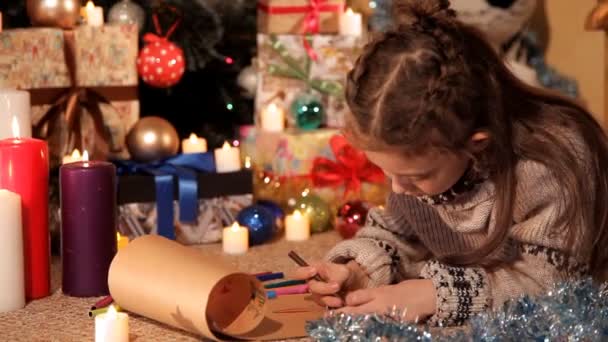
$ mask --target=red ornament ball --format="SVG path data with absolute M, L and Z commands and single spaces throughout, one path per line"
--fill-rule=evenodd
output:
M 369 204 L 362 201 L 350 201 L 339 208 L 336 220 L 336 228 L 340 235 L 345 239 L 349 239 L 353 237 L 365 223 L 370 208 Z
M 140 52 L 137 61 L 137 69 L 144 82 L 154 87 L 163 88 L 171 87 L 179 82 L 185 71 L 185 62 L 183 50 L 179 47 L 165 38 L 149 33 L 144 36 L 144 41 L 148 43 Z

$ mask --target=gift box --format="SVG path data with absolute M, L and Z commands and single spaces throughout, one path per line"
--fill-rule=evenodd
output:
M 35 28 L 8 30 L 0 33 L 0 86 L 27 89 L 31 92 L 34 132 L 35 136 L 49 140 L 50 145 L 51 163 L 56 164 L 74 148 L 86 149 L 97 159 L 104 159 L 111 156 L 125 156 L 124 139 L 125 133 L 139 117 L 139 107 L 137 92 L 138 75 L 136 69 L 136 61 L 138 50 L 138 33 L 135 25 L 108 25 L 100 27 L 82 26 L 67 31 L 47 28 Z
M 75 84 L 81 87 L 137 87 L 138 79 L 135 62 L 138 54 L 138 34 L 137 27 L 133 25 L 108 25 L 97 27 L 83 25 L 69 31 L 50 28 L 32 28 L 7 30 L 0 32 L 0 86 L 25 89 L 67 88 L 73 86 L 71 76 L 70 63 L 74 64 L 74 76 Z M 73 56 L 66 56 L 66 44 L 72 45 Z
M 108 103 L 101 103 L 99 107 L 102 115 L 104 128 L 109 134 L 109 141 L 100 141 L 96 133 L 96 129 L 92 115 L 80 115 L 81 119 L 80 126 L 82 147 L 94 155 L 98 156 L 107 152 L 93 152 L 95 151 L 109 149 L 108 157 L 125 159 L 129 158 L 125 143 L 127 134 L 139 119 L 140 115 L 140 100 L 128 100 L 128 98 L 136 97 L 136 89 L 130 87 L 119 95 L 109 94 L 108 98 L 119 99 Z M 63 156 L 71 153 L 68 141 L 69 135 L 68 124 L 64 118 L 60 117 L 55 123 L 56 127 L 53 136 L 47 138 L 51 155 L 51 165 L 55 166 L 60 164 Z M 38 125 L 53 106 L 49 104 L 32 105 L 32 122 L 34 126 Z M 107 92 L 100 90 L 102 94 Z
M 185 244 L 200 244 L 220 241 L 223 228 L 234 223 L 236 215 L 244 208 L 253 203 L 253 192 L 252 173 L 249 169 L 230 173 L 215 173 L 212 154 L 197 154 L 195 155 L 181 155 L 159 164 L 137 164 L 128 161 L 116 162 L 119 170 L 118 194 L 119 214 L 119 229 L 122 234 L 133 238 L 146 234 L 158 234 Z M 132 170 L 126 173 L 126 169 Z
M 352 68 L 361 51 L 364 42 L 361 37 L 340 35 L 315 35 L 304 38 L 297 35 L 274 35 L 258 34 L 257 38 L 258 50 L 258 82 L 255 107 L 256 111 L 256 122 L 259 126 L 261 112 L 267 106 L 274 104 L 289 111 L 294 101 L 303 96 L 311 95 L 316 96 L 325 110 L 324 127 L 338 128 L 343 127 L 348 108 L 344 98 L 344 90 L 347 74 Z M 288 126 L 296 127 L 296 118 L 292 115 L 288 115 Z
M 345 0 L 258 0 L 257 26 L 258 32 L 265 33 L 288 34 L 317 33 L 337 33 L 339 30 L 339 21 L 340 15 L 344 10 L 345 4 Z
M 388 193 L 388 185 L 382 171 L 368 161 L 363 154 L 350 146 L 336 129 L 322 129 L 308 132 L 290 131 L 277 133 L 260 131 L 251 126 L 241 127 L 241 145 L 242 155 L 251 159 L 253 167 L 257 171 L 254 180 L 254 186 L 256 198 L 272 200 L 287 208 L 289 201 L 300 196 L 303 191 L 308 190 L 322 198 L 334 209 L 350 200 L 361 200 L 377 205 L 383 204 Z

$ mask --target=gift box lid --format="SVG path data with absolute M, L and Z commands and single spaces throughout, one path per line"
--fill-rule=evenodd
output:
M 197 173 L 198 185 L 198 198 L 202 199 L 236 195 L 250 194 L 253 193 L 253 175 L 251 170 L 241 170 L 241 171 L 229 173 Z M 156 193 L 154 176 L 137 174 L 135 175 L 123 175 L 119 176 L 118 194 L 118 204 L 153 202 L 156 200 Z M 177 182 L 174 182 L 174 199 L 177 200 L 179 195 L 178 191 Z

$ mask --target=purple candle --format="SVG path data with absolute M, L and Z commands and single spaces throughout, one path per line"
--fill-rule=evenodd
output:
M 107 278 L 110 265 L 117 250 L 116 185 L 116 170 L 113 164 L 99 161 L 85 161 L 62 165 L 60 170 L 61 224 L 63 274 L 62 279 L 62 289 L 65 294 L 78 297 L 100 296 L 109 294 Z

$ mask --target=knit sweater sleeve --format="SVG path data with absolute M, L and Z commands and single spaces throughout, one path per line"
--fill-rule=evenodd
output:
M 566 279 L 573 274 L 584 274 L 587 266 L 572 257 L 575 247 L 567 244 L 563 232 L 567 229 L 578 229 L 582 227 L 561 227 L 558 222 L 563 213 L 563 201 L 560 195 L 559 183 L 548 169 L 542 165 L 534 162 L 527 161 L 518 163 L 517 174 L 518 180 L 514 211 L 514 223 L 510 230 L 504 253 L 500 260 L 507 260 L 498 266 L 491 269 L 480 267 L 455 267 L 433 260 L 426 263 L 421 271 L 421 277 L 432 280 L 437 293 L 437 303 L 435 315 L 431 317 L 430 322 L 437 325 L 459 325 L 465 323 L 473 314 L 489 309 L 498 309 L 506 301 L 524 294 L 535 295 L 542 293 L 555 283 Z
M 380 207 L 371 209 L 368 215 L 366 224 L 359 231 L 353 239 L 343 241 L 330 250 L 326 257 L 328 261 L 339 263 L 345 263 L 351 260 L 356 261 L 365 271 L 369 278 L 366 287 L 373 287 L 396 283 L 406 279 L 417 278 L 425 261 L 430 258 L 430 254 L 423 244 L 418 240 L 404 215 L 393 210 L 390 207 L 386 209 Z

